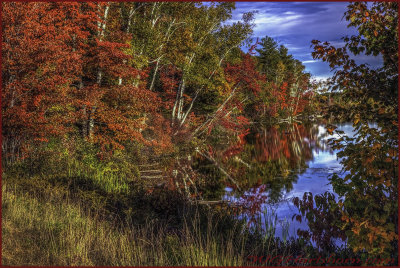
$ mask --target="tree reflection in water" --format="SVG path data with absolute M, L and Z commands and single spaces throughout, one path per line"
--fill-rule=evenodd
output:
M 245 138 L 246 142 L 240 154 L 236 156 L 232 163 L 239 172 L 236 175 L 241 188 L 249 194 L 255 188 L 266 185 L 265 193 L 268 197 L 266 201 L 270 203 L 274 203 L 281 200 L 285 192 L 290 192 L 293 188 L 293 183 L 297 183 L 298 175 L 304 172 L 308 167 L 307 163 L 313 159 L 313 151 L 325 150 L 323 136 L 319 135 L 319 129 L 317 124 L 295 124 L 277 125 L 255 129 L 248 134 Z M 244 194 L 233 191 L 233 194 Z

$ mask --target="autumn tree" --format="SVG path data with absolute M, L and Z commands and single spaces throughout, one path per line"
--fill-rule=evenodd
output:
M 305 108 L 312 93 L 311 89 L 310 74 L 305 71 L 305 66 L 298 60 L 294 59 L 292 55 L 288 53 L 288 49 L 283 45 L 278 46 L 278 42 L 268 36 L 261 39 L 260 46 L 257 50 L 258 54 L 256 57 L 258 62 L 257 67 L 260 72 L 266 75 L 266 83 L 265 88 L 261 93 L 262 98 L 265 105 L 263 109 L 263 118 L 267 115 L 275 117 L 280 117 L 280 121 L 291 121 L 299 115 Z
M 72 131 L 77 116 L 72 95 L 75 89 L 70 86 L 82 75 L 82 67 L 85 50 L 83 41 L 89 36 L 90 27 L 94 31 L 95 24 L 88 24 L 86 18 L 91 15 L 89 9 L 81 10 L 81 4 L 75 3 L 2 3 L 2 14 L 2 60 L 3 64 L 2 73 L 2 131 L 3 141 L 2 148 L 5 158 L 14 160 L 18 157 L 25 157 L 29 146 L 29 142 L 45 141 L 50 137 L 58 137 Z M 87 25 L 80 27 L 75 25 Z
M 251 26 L 250 22 L 252 18 L 250 15 L 246 15 L 243 22 L 239 22 L 232 25 L 223 25 L 222 23 L 230 18 L 233 6 L 232 2 L 217 5 L 213 4 L 208 7 L 202 6 L 194 10 L 187 18 L 189 20 L 182 31 L 186 31 L 186 36 L 181 36 L 186 48 L 180 52 L 181 61 L 176 66 L 181 70 L 182 74 L 176 92 L 176 96 L 172 112 L 172 123 L 175 127 L 180 128 L 187 122 L 188 117 L 198 104 L 203 94 L 209 95 L 218 88 L 214 88 L 224 82 L 222 74 L 222 63 L 241 45 L 251 32 Z M 216 106 L 219 104 L 211 104 Z
M 205 135 L 215 127 L 225 129 L 235 144 L 247 121 L 240 117 L 242 105 L 239 95 L 246 83 L 237 84 L 238 80 L 228 81 L 227 74 L 223 71 L 226 63 L 240 60 L 240 47 L 245 41 L 251 32 L 251 26 L 252 15 L 246 13 L 242 21 L 230 25 L 223 23 L 230 18 L 235 3 L 213 3 L 209 5 L 190 3 L 147 3 L 128 7 L 132 12 L 131 21 L 136 23 L 130 29 L 132 36 L 132 49 L 128 52 L 143 59 L 141 68 L 150 70 L 148 80 L 150 89 L 161 97 L 163 115 L 168 118 L 173 129 L 172 136 L 178 155 L 174 164 L 174 170 L 173 174 L 175 182 L 190 196 L 189 192 L 194 191 L 197 176 L 192 170 L 192 162 L 187 160 L 193 158 L 193 154 L 197 154 L 192 146 L 196 143 L 200 153 L 208 153 L 208 148 L 210 144 Z M 217 160 L 213 159 L 212 164 L 222 167 Z M 135 36 L 140 36 L 139 40 L 135 40 Z
M 358 34 L 354 36 L 344 38 L 345 46 L 340 48 L 335 47 L 326 42 L 313 41 L 314 50 L 313 54 L 314 58 L 323 60 L 329 63 L 331 68 L 336 70 L 330 84 L 332 92 L 339 92 L 346 105 L 332 105 L 329 112 L 339 118 L 349 116 L 356 131 L 355 137 L 346 137 L 340 132 L 336 132 L 342 137 L 331 142 L 334 148 L 340 150 L 339 155 L 346 174 L 342 176 L 336 174 L 330 179 L 335 192 L 344 198 L 338 203 L 341 210 L 342 228 L 348 230 L 346 234 L 350 245 L 354 251 L 363 250 L 375 256 L 388 257 L 393 257 L 397 250 L 397 233 L 398 217 L 397 213 L 398 156 L 398 4 L 394 2 L 378 2 L 368 5 L 364 2 L 350 3 L 345 15 L 350 27 L 356 27 Z M 373 68 L 365 64 L 357 64 L 351 55 L 371 55 L 383 57 L 383 65 L 378 68 Z M 335 127 L 329 127 L 328 131 L 332 132 Z
M 158 147 L 169 147 L 168 130 L 162 135 L 162 129 L 166 130 L 162 117 L 159 113 L 160 100 L 157 94 L 147 89 L 147 72 L 140 69 L 134 57 L 128 53 L 131 48 L 129 41 L 132 36 L 120 27 L 119 12 L 122 12 L 115 4 L 105 3 L 97 6 L 98 18 L 96 32 L 92 32 L 88 50 L 89 56 L 85 66 L 85 71 L 82 78 L 80 100 L 82 104 L 82 114 L 88 139 L 102 146 L 107 146 L 111 149 L 116 148 L 122 148 L 123 142 L 130 141 L 137 141 L 146 145 Z M 152 135 L 143 135 L 146 129 L 151 130 Z
M 30 141 L 45 141 L 52 137 L 63 137 L 80 133 L 81 137 L 105 150 L 121 149 L 126 141 L 134 141 L 160 148 L 166 148 L 170 142 L 166 136 L 168 132 L 158 109 L 159 99 L 156 94 L 146 89 L 146 81 L 137 82 L 137 76 L 145 77 L 147 73 L 136 67 L 132 56 L 125 52 L 131 47 L 127 42 L 129 35 L 116 26 L 116 17 L 111 3 L 3 3 L 3 83 L 2 87 L 3 137 L 3 153 L 12 157 L 21 156 L 22 150 L 27 150 Z M 142 134 L 147 128 L 150 132 L 146 137 Z

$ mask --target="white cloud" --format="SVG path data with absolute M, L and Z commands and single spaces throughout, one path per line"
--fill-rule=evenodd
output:
M 268 33 L 269 36 L 275 37 L 283 35 L 286 35 L 289 30 L 301 22 L 304 16 L 300 14 L 296 14 L 292 12 L 280 14 L 275 14 L 264 12 L 266 13 L 260 13 L 256 14 L 254 24 L 255 22 L 254 34 L 261 36 L 265 36 L 265 33 Z
M 342 2 L 325 2 L 321 3 L 293 2 L 236 2 L 237 9 L 233 13 L 231 22 L 239 20 L 244 12 L 257 11 L 255 15 L 253 38 L 261 38 L 268 36 L 272 38 L 289 49 L 289 53 L 295 58 L 303 62 L 306 67 L 306 71 L 312 73 L 318 81 L 327 79 L 333 73 L 327 62 L 320 61 L 315 61 L 311 56 L 313 49 L 310 42 L 314 39 L 322 41 L 331 40 L 330 43 L 336 47 L 342 47 L 345 43 L 339 38 L 346 36 L 357 34 L 355 27 L 347 27 L 348 22 L 342 18 L 344 13 L 347 9 L 348 3 Z M 355 58 L 357 63 L 369 63 L 372 67 L 381 65 L 381 59 L 372 57 L 363 57 L 363 55 L 359 55 Z
M 293 15 L 297 13 L 291 11 L 287 11 L 282 14 L 289 15 Z
M 286 24 L 294 21 L 299 19 L 303 16 L 301 15 L 287 15 L 283 16 L 281 15 L 267 14 L 263 13 L 265 14 L 260 14 L 256 15 L 255 20 L 255 24 L 260 24 L 267 23 L 273 27 L 281 27 Z
M 312 78 L 316 80 L 318 82 L 326 80 L 332 76 L 328 76 L 324 75 L 322 76 L 313 76 Z
M 342 47 L 346 44 L 344 41 L 328 41 L 330 44 L 331 45 L 337 48 Z

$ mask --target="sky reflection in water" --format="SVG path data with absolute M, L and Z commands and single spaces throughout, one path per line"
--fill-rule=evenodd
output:
M 334 173 L 342 173 L 342 168 L 336 155 L 336 151 L 331 150 L 325 142 L 331 138 L 338 138 L 337 134 L 331 135 L 327 134 L 324 126 L 314 126 L 310 128 L 318 129 L 316 139 L 304 137 L 300 137 L 312 146 L 308 148 L 312 150 L 312 159 L 306 159 L 306 167 L 304 171 L 296 174 L 293 180 L 291 189 L 287 192 L 283 187 L 281 190 L 282 201 L 275 203 L 267 203 L 263 205 L 263 209 L 267 209 L 269 213 L 274 212 L 277 216 L 276 230 L 275 235 L 282 238 L 282 226 L 285 222 L 289 224 L 289 236 L 297 236 L 297 229 L 309 230 L 306 221 L 300 223 L 292 219 L 292 215 L 299 213 L 298 209 L 292 204 L 291 199 L 294 197 L 302 198 L 305 192 L 311 192 L 314 196 L 318 194 L 322 194 L 327 191 L 333 192 L 332 186 L 329 183 L 329 177 Z M 346 135 L 353 137 L 354 133 L 351 122 L 343 124 L 339 124 L 337 129 L 344 131 Z M 233 193 L 232 189 L 227 188 L 227 193 L 224 198 L 230 200 L 238 200 Z M 336 244 L 339 245 L 344 244 L 337 241 Z

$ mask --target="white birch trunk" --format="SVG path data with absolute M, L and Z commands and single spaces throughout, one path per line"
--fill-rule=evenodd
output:
M 97 107 L 95 104 L 91 109 L 88 116 L 87 129 L 87 134 L 90 140 L 94 139 L 93 138 L 94 127 L 95 123 L 94 119 L 94 115 L 96 111 Z M 105 35 L 106 26 L 108 14 L 110 6 L 110 3 L 107 3 L 107 6 L 105 7 L 103 19 L 104 21 L 102 24 L 100 21 L 98 22 L 99 30 L 98 35 L 99 33 L 99 41 L 101 42 Z M 96 82 L 100 88 L 101 84 L 103 76 L 103 71 L 100 68 L 98 69 Z

